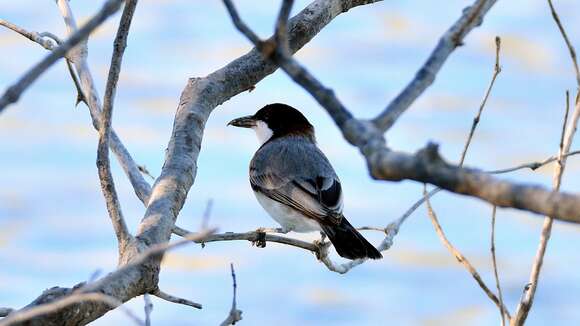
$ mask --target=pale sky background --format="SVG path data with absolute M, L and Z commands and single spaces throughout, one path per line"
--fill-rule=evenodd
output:
M 242 325 L 383 325 L 489 325 L 498 323 L 499 313 L 470 276 L 442 246 L 422 207 L 408 220 L 383 260 L 364 264 L 344 276 L 330 272 L 308 252 L 272 243 L 260 250 L 245 242 L 212 243 L 202 249 L 194 244 L 166 255 L 159 285 L 164 291 L 203 303 L 202 311 L 153 299 L 153 325 L 216 325 L 226 317 L 231 305 L 230 261 L 235 264 L 238 277 L 238 307 L 244 311 Z M 95 166 L 97 139 L 84 104 L 74 108 L 75 91 L 62 61 L 43 75 L 0 119 L 0 306 L 23 307 L 49 286 L 71 286 L 88 278 L 96 269 L 107 273 L 116 267 L 115 238 L 107 216 Z M 569 56 L 544 0 L 497 1 L 482 25 L 467 37 L 465 45 L 452 54 L 433 84 L 386 136 L 391 147 L 413 153 L 431 140 L 440 143 L 443 156 L 455 162 L 493 71 L 495 34 L 502 37 L 502 70 L 484 113 L 465 164 L 483 169 L 504 168 L 547 157 L 557 152 L 566 89 L 576 89 Z M 345 196 L 345 213 L 354 225 L 386 226 L 420 197 L 422 185 L 412 182 L 389 183 L 370 180 L 359 151 L 347 144 L 322 108 L 280 70 L 262 81 L 253 92 L 240 94 L 214 111 L 205 131 L 196 182 L 177 221 L 180 226 L 197 230 L 207 199 L 215 199 L 211 223 L 224 231 L 249 231 L 261 226 L 275 226 L 254 199 L 247 180 L 248 163 L 258 145 L 253 134 L 246 130 L 225 127 L 228 120 L 252 113 L 267 103 L 284 102 L 299 108 L 316 127 L 319 144 L 341 177 Z M 142 0 L 137 8 L 117 94 L 113 126 L 137 162 L 146 166 L 154 176 L 160 172 L 179 96 L 189 77 L 204 76 L 250 50 L 250 43 L 234 29 L 221 1 Z M 408 83 L 444 32 L 471 1 L 453 0 L 445 1 L 387 1 L 354 9 L 338 17 L 296 56 L 317 78 L 333 89 L 357 117 L 374 117 Z M 577 294 L 580 290 L 580 227 L 556 222 L 529 325 L 577 325 L 580 321 Z M 511 209 L 499 209 L 497 221 L 497 251 L 505 300 L 512 313 L 528 277 L 543 218 Z M 443 193 L 432 200 L 448 238 L 474 263 L 489 286 L 494 288 L 489 251 L 490 206 L 476 199 Z M 21 0 L 0 3 L 0 17 L 35 32 L 50 31 L 63 37 L 66 30 L 53 1 Z M 47 53 L 44 49 L 11 31 L 0 29 L 0 88 L 4 89 Z M 89 38 L 89 63 L 102 95 L 119 13 Z M 271 33 L 280 1 L 235 0 L 243 19 L 264 38 Z M 115 160 L 114 173 L 127 223 L 134 229 L 145 212 Z M 554 0 L 574 45 L 580 45 L 580 3 L 572 0 Z M 502 177 L 551 186 L 552 165 L 534 172 L 522 171 Z M 579 159 L 571 157 L 561 189 L 580 192 Z M 102 1 L 75 0 L 70 3 L 78 20 L 83 22 L 99 9 Z M 93 325 L 128 324 L 126 316 L 114 310 Z M 143 299 L 138 297 L 126 305 L 142 316 Z M 381 234 L 364 233 L 374 243 L 381 241 Z M 295 13 L 309 2 L 296 1 Z M 291 235 L 313 239 L 316 235 Z

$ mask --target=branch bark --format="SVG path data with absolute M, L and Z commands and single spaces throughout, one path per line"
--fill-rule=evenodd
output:
M 111 171 L 109 157 L 109 142 L 111 131 L 114 98 L 121 68 L 123 54 L 126 47 L 129 30 L 133 15 L 137 4 L 137 0 L 127 0 L 126 4 L 123 10 L 122 16 L 114 43 L 114 49 L 109 70 L 99 131 L 99 138 L 97 154 L 97 166 L 102 190 L 119 245 L 119 252 L 121 257 L 126 245 L 134 238 L 129 232 L 123 216 Z

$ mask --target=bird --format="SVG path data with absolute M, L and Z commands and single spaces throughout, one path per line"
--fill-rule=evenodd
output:
M 330 162 L 317 145 L 314 128 L 303 114 L 291 106 L 280 103 L 274 103 L 265 106 L 252 115 L 238 118 L 231 121 L 227 125 L 255 130 L 260 145 L 250 162 L 249 177 L 251 187 L 259 203 L 274 220 L 281 225 L 281 232 L 308 232 L 319 231 L 329 238 L 339 256 L 352 260 L 369 258 L 374 259 L 382 259 L 382 254 L 352 226 L 343 214 L 343 195 L 340 181 Z

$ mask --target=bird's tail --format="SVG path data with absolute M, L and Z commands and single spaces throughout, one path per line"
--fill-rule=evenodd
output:
M 351 260 L 364 258 L 377 259 L 383 258 L 382 257 L 381 253 L 360 234 L 347 220 L 343 215 L 340 225 L 329 225 L 331 224 L 321 225 L 322 229 L 326 234 L 340 256 Z

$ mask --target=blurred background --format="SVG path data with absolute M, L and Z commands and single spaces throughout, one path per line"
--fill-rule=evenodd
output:
M 368 262 L 343 276 L 328 271 L 310 252 L 271 243 L 263 250 L 241 241 L 187 246 L 166 255 L 159 284 L 163 290 L 204 304 L 202 311 L 153 299 L 153 325 L 216 325 L 226 317 L 231 305 L 230 261 L 235 264 L 238 281 L 238 307 L 244 311 L 242 325 L 383 325 L 487 325 L 499 323 L 499 312 L 474 281 L 441 244 L 422 206 L 403 226 L 392 247 L 381 261 Z M 101 192 L 95 165 L 97 140 L 85 105 L 74 106 L 76 93 L 63 61 L 58 63 L 39 79 L 18 102 L 0 115 L 0 306 L 23 307 L 50 286 L 71 286 L 90 277 L 96 270 L 107 272 L 114 270 L 118 251 Z M 442 155 L 455 163 L 493 71 L 495 35 L 502 36 L 502 68 L 465 163 L 483 169 L 505 168 L 551 156 L 557 152 L 567 88 L 575 92 L 575 81 L 568 52 L 544 0 L 499 1 L 489 12 L 482 27 L 473 31 L 447 61 L 434 83 L 387 135 L 390 147 L 412 153 L 431 141 L 440 142 Z M 252 113 L 267 103 L 284 102 L 301 109 L 315 126 L 319 143 L 343 181 L 346 214 L 353 224 L 383 227 L 406 211 L 421 195 L 422 185 L 414 182 L 380 182 L 369 179 L 364 160 L 355 148 L 347 144 L 328 116 L 307 93 L 279 71 L 260 82 L 254 91 L 240 94 L 214 111 L 205 130 L 197 177 L 177 224 L 191 230 L 198 230 L 207 199 L 215 200 L 210 223 L 223 231 L 250 231 L 262 226 L 276 226 L 254 199 L 247 178 L 248 163 L 258 144 L 251 131 L 225 127 L 229 119 Z M 155 177 L 160 172 L 179 96 L 189 77 L 204 76 L 250 50 L 250 43 L 234 29 L 221 1 L 141 0 L 134 19 L 115 103 L 114 127 L 137 162 L 146 166 Z M 338 17 L 296 56 L 318 78 L 333 89 L 358 118 L 375 117 L 410 80 L 445 31 L 472 1 L 453 0 L 445 1 L 387 1 L 354 9 Z M 528 325 L 577 325 L 580 321 L 577 293 L 580 289 L 580 227 L 556 222 Z M 497 210 L 497 253 L 505 303 L 513 311 L 527 282 L 543 217 L 510 209 Z M 441 192 L 432 202 L 449 239 L 472 261 L 490 287 L 494 288 L 489 249 L 491 206 L 475 199 Z M 0 17 L 34 32 L 50 31 L 65 38 L 65 26 L 53 1 L 2 1 Z M 46 50 L 11 31 L 0 28 L 0 90 L 6 87 L 46 54 Z M 89 37 L 89 63 L 102 95 L 119 13 Z M 280 1 L 236 0 L 242 18 L 263 37 L 270 36 Z M 118 165 L 113 159 L 114 175 L 127 221 L 133 231 L 145 211 Z M 580 3 L 572 0 L 556 0 L 556 6 L 575 46 L 580 44 Z M 551 186 L 552 165 L 534 171 L 519 171 L 502 177 Z M 561 189 L 580 193 L 580 158 L 570 157 Z M 96 13 L 103 1 L 72 1 L 71 5 L 80 24 Z M 94 325 L 128 324 L 127 317 L 117 310 L 96 321 Z M 143 314 L 143 297 L 127 303 L 135 313 Z M 365 236 L 376 244 L 383 238 L 380 233 L 366 232 Z M 294 13 L 307 5 L 309 1 L 296 1 Z M 291 235 L 311 240 L 318 235 Z

